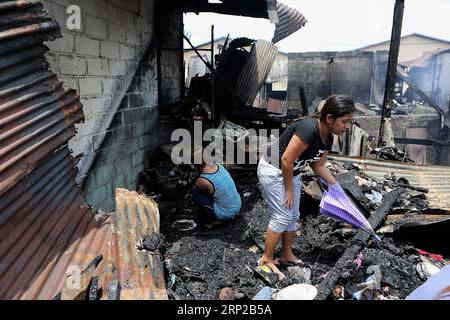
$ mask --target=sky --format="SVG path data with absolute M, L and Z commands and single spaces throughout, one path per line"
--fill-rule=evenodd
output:
M 343 51 L 356 49 L 368 45 L 391 39 L 392 23 L 395 0 L 280 0 L 278 1 L 296 9 L 304 15 L 308 21 L 300 30 L 276 44 L 282 52 L 331 51 Z M 211 41 L 211 25 L 214 25 L 215 38 L 228 35 L 232 38 L 244 36 L 255 39 L 271 40 L 274 34 L 275 24 L 271 24 L 268 19 L 261 19 L 210 13 L 202 13 L 197 15 L 193 13 L 184 14 L 185 33 L 194 45 Z M 418 33 L 428 36 L 450 41 L 450 0 L 405 0 L 405 5 L 402 29 L 402 35 Z M 189 44 L 185 44 L 185 48 L 190 48 Z

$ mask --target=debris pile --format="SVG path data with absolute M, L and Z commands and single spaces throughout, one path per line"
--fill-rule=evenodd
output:
M 319 214 L 319 203 L 322 191 L 312 172 L 306 172 L 303 176 L 304 191 L 301 198 L 301 216 L 297 228 L 297 236 L 293 245 L 294 254 L 304 261 L 306 265 L 279 265 L 280 270 L 287 276 L 283 282 L 278 281 L 278 277 L 262 267 L 257 267 L 257 261 L 264 248 L 265 230 L 270 218 L 257 186 L 256 170 L 237 167 L 229 168 L 243 200 L 242 213 L 232 220 L 212 227 L 206 224 L 187 191 L 175 202 L 169 197 L 161 197 L 159 204 L 161 219 L 161 232 L 165 237 L 165 241 L 158 239 L 145 239 L 141 242 L 165 243 L 160 251 L 165 268 L 165 278 L 169 296 L 173 299 L 215 299 L 230 300 L 269 299 L 286 297 L 282 290 L 291 287 L 287 296 L 292 297 L 295 284 L 300 296 L 310 298 L 314 290 L 306 285 L 314 286 L 318 291 L 316 298 L 324 299 L 389 300 L 404 299 L 432 275 L 436 273 L 450 261 L 438 253 L 429 253 L 418 248 L 405 239 L 399 239 L 393 231 L 405 221 L 404 217 L 400 220 L 391 219 L 390 215 L 380 224 L 373 225 L 374 214 L 381 211 L 398 213 L 400 209 L 407 217 L 421 214 L 429 205 L 424 195 L 428 189 L 410 185 L 408 179 L 388 173 L 382 180 L 373 178 L 361 171 L 361 164 L 348 162 L 341 164 L 330 160 L 328 166 L 354 203 L 372 224 L 382 241 L 377 241 L 367 234 L 363 238 L 358 230 L 347 224 Z M 402 189 L 402 195 L 394 197 L 387 206 L 386 201 L 394 191 Z M 186 175 L 180 172 L 177 177 L 192 177 L 192 172 Z M 278 247 L 275 257 L 279 256 L 280 252 Z

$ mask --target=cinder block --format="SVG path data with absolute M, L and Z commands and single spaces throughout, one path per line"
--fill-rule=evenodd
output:
M 45 44 L 49 47 L 50 51 L 68 53 L 73 53 L 74 49 L 74 37 L 71 33 L 65 32 L 61 32 L 61 33 L 63 37 L 62 38 L 58 38 L 53 41 L 50 41 Z
M 59 70 L 61 74 L 78 75 L 85 75 L 86 73 L 86 62 L 84 58 L 76 56 L 68 56 L 62 55 L 60 56 L 59 57 Z
M 137 45 L 140 46 L 141 44 L 141 39 L 140 34 L 137 30 L 133 29 L 127 29 L 126 32 L 126 43 L 133 45 Z
M 97 162 L 102 165 L 105 165 L 110 164 L 116 160 L 114 151 L 116 147 L 117 146 L 112 146 L 114 147 L 105 148 L 101 150 L 101 151 L 97 153 Z
M 84 114 L 87 116 L 93 116 L 104 111 L 106 108 L 106 111 L 111 103 L 110 98 L 110 97 L 106 95 L 99 97 L 84 98 L 80 101 L 82 101 Z
M 114 144 L 122 143 L 123 142 L 128 141 L 131 139 L 131 135 L 129 126 L 124 126 L 120 127 L 114 128 L 113 133 Z
M 87 58 L 88 74 L 91 75 L 100 75 L 105 76 L 109 74 L 109 62 L 107 59 L 93 58 Z
M 122 26 L 115 23 L 108 23 L 108 39 L 112 41 L 123 43 L 125 43 L 126 34 L 126 30 L 125 27 Z
M 106 196 L 106 190 L 105 186 L 102 186 L 98 188 L 86 193 L 85 198 L 86 202 L 91 205 L 96 209 L 98 209 L 100 204 L 105 200 Z
M 119 43 L 111 41 L 106 40 L 101 42 L 100 49 L 100 53 L 102 57 L 106 57 L 112 59 L 117 59 L 120 57 L 119 44 Z
M 128 71 L 126 61 L 122 60 L 115 59 L 109 61 L 109 66 L 110 70 L 109 72 L 110 76 L 118 77 L 122 76 L 126 76 L 128 73 Z
M 108 131 L 99 134 L 93 135 L 92 139 L 94 143 L 94 150 L 104 149 L 109 147 L 113 146 L 113 137 L 112 130 L 108 130 Z M 104 134 L 104 133 L 106 133 L 105 137 Z
M 141 165 L 143 162 L 144 164 L 144 152 L 145 151 L 141 150 L 137 152 L 132 154 L 131 157 L 132 161 L 131 162 L 131 166 L 134 167 Z
M 119 9 L 117 13 L 118 15 L 118 19 L 116 20 L 114 20 L 123 26 L 129 29 L 135 29 L 135 15 L 132 13 L 128 11 Z
M 79 81 L 80 94 L 84 96 L 93 95 L 98 95 L 102 93 L 101 79 L 99 78 L 80 78 Z
M 113 150 L 114 159 L 117 160 L 124 159 L 128 157 L 127 147 L 127 143 L 123 143 L 119 144 L 116 144 L 112 150 Z
M 136 29 L 142 32 L 151 33 L 153 29 L 153 21 L 144 17 L 138 17 L 136 20 Z
M 139 93 L 135 93 L 133 94 L 129 94 L 128 97 L 128 108 L 138 108 L 143 106 L 144 104 L 144 102 L 143 95 Z
M 139 0 L 130 0 L 126 1 L 120 0 L 108 0 L 106 1 L 122 9 L 125 9 L 132 12 L 136 14 L 139 13 Z
M 140 0 L 140 11 L 142 16 L 151 19 L 153 19 L 154 13 L 154 1 L 152 1 Z
M 139 121 L 139 114 L 138 109 L 133 109 L 129 110 L 124 110 L 123 115 L 124 113 L 124 125 L 128 125 L 136 122 Z
M 110 129 L 111 128 L 119 127 L 123 125 L 123 113 L 121 112 L 116 112 L 112 121 L 110 125 Z
M 102 81 L 103 92 L 105 95 L 109 95 L 111 96 L 116 93 L 121 91 L 121 82 L 117 79 L 102 79 Z
M 90 38 L 84 35 L 77 35 L 75 39 L 75 51 L 77 54 L 84 55 L 96 56 L 97 58 L 100 54 L 100 41 L 93 39 Z
M 91 193 L 95 190 L 98 189 L 98 186 L 96 185 L 95 174 L 91 174 L 94 172 L 92 170 L 88 176 L 86 176 L 85 181 L 83 186 L 83 190 L 84 190 L 86 195 Z
M 113 183 L 113 181 L 109 181 L 105 186 L 105 188 L 106 192 L 104 201 L 100 204 L 101 209 L 106 212 L 109 212 L 115 209 L 115 191 Z
M 120 51 L 120 58 L 124 60 L 136 60 L 136 57 L 135 46 L 129 45 L 121 44 L 119 49 Z
M 131 140 L 130 145 L 130 152 L 132 153 L 136 153 L 139 149 L 140 151 L 139 145 L 139 141 L 135 139 L 133 140 Z
M 98 39 L 103 40 L 107 39 L 107 22 L 98 18 L 87 15 L 85 19 L 86 29 L 86 35 Z
M 116 176 L 119 175 L 123 174 L 131 179 L 134 178 L 130 176 L 131 174 L 131 160 L 130 158 L 126 158 L 124 159 L 118 160 L 114 162 L 114 172 Z
M 113 164 L 110 164 L 97 168 L 96 179 L 101 182 L 102 185 L 104 185 L 111 181 L 112 181 L 114 175 L 113 168 Z
M 126 185 L 126 176 L 123 174 L 119 174 L 121 175 L 116 175 L 116 176 L 113 181 L 113 186 L 114 190 L 118 188 L 124 188 Z

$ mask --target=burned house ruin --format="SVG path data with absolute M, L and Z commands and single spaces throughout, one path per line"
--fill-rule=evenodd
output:
M 288 82 L 286 95 L 273 95 L 261 102 L 260 97 L 278 51 L 275 43 L 299 30 L 308 22 L 300 12 L 275 0 L 228 0 L 215 5 L 205 1 L 113 0 L 71 1 L 71 11 L 65 1 L 53 0 L 0 1 L 0 299 L 66 300 L 187 299 L 251 300 L 267 286 L 279 292 L 290 285 L 307 284 L 318 288 L 314 299 L 401 300 L 449 263 L 448 243 L 450 175 L 448 121 L 450 90 L 448 80 L 448 49 L 435 51 L 414 61 L 399 62 L 395 80 L 397 90 L 391 116 L 395 147 L 374 145 L 379 128 L 389 57 L 387 51 L 363 52 L 288 53 L 288 79 L 271 79 Z M 234 142 L 242 138 L 245 152 L 259 155 L 270 141 L 251 136 L 250 129 L 283 130 L 293 119 L 316 111 L 324 97 L 337 92 L 353 96 L 360 112 L 350 133 L 335 142 L 334 153 L 327 165 L 382 238 L 381 244 L 349 226 L 317 214 L 322 191 L 311 171 L 303 179 L 301 207 L 304 214 L 298 224 L 294 250 L 308 265 L 286 269 L 287 281 L 281 284 L 268 272 L 255 268 L 257 256 L 261 253 L 268 214 L 260 193 L 255 164 L 228 166 L 244 203 L 237 219 L 210 229 L 199 218 L 189 193 L 197 174 L 192 167 L 171 162 L 171 134 L 176 127 L 192 130 L 195 122 L 202 122 L 205 129 L 232 129 Z M 243 38 L 227 41 L 215 59 L 204 61 L 209 72 L 192 79 L 186 89 L 183 62 L 184 43 L 183 16 L 187 12 L 209 12 L 263 18 L 276 25 L 272 41 Z M 374 269 L 381 271 L 379 286 L 369 283 Z M 258 150 L 251 150 L 250 139 L 258 140 Z M 421 75 L 433 74 L 426 82 Z

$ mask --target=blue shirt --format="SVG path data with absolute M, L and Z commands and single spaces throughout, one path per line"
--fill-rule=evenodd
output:
M 214 173 L 203 173 L 199 176 L 209 181 L 213 185 L 214 191 L 213 195 L 214 203 L 214 210 L 215 214 L 219 220 L 225 220 L 230 219 L 234 217 L 240 212 L 241 206 L 241 198 L 237 190 L 234 182 L 228 171 L 220 164 L 216 164 L 219 169 Z

